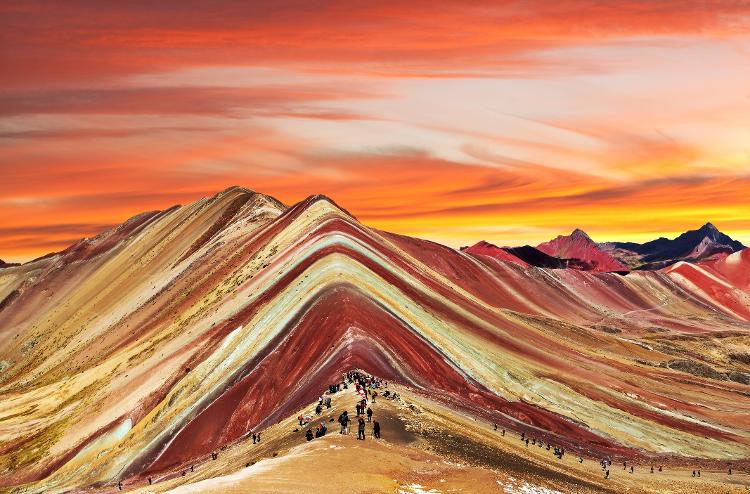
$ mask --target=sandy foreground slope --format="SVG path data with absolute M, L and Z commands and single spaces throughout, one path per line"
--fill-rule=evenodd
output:
M 536 494 L 607 492 L 660 493 L 729 493 L 750 491 L 750 474 L 740 471 L 701 470 L 701 479 L 692 478 L 692 466 L 665 466 L 662 472 L 650 473 L 650 465 L 636 464 L 632 474 L 620 464 L 612 463 L 610 478 L 605 480 L 598 459 L 576 457 L 567 453 L 561 461 L 543 446 L 526 446 L 517 433 L 495 431 L 492 425 L 454 411 L 402 386 L 397 386 L 401 400 L 387 400 L 380 397 L 371 406 L 382 428 L 382 440 L 373 439 L 371 425 L 367 423 L 367 440 L 358 441 L 354 426 L 348 435 L 339 435 L 335 419 L 344 408 L 353 413 L 356 394 L 350 390 L 334 394 L 332 408 L 324 411 L 311 425 L 324 421 L 329 425 L 329 434 L 306 443 L 304 436 L 307 427 L 299 427 L 296 414 L 263 431 L 261 444 L 254 445 L 249 437 L 220 450 L 217 460 L 207 458 L 152 477 L 153 485 L 144 477 L 137 476 L 123 481 L 123 491 L 183 494 L 203 492 L 250 493 L 405 493 L 409 494 L 458 492 L 477 493 L 494 492 Z M 77 492 L 118 492 L 117 485 L 104 485 Z M 314 413 L 311 405 L 299 413 Z

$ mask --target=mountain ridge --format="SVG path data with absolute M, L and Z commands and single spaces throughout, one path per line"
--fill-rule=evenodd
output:
M 0 416 L 4 425 L 0 438 L 14 455 L 0 454 L 0 487 L 23 485 L 26 492 L 55 492 L 176 468 L 294 413 L 346 370 L 360 368 L 432 397 L 473 417 L 517 431 L 534 431 L 535 436 L 587 457 L 637 458 L 641 461 L 678 461 L 677 457 L 697 457 L 706 462 L 744 461 L 750 436 L 742 424 L 747 411 L 736 396 L 743 391 L 744 365 L 731 359 L 732 346 L 717 338 L 710 377 L 662 367 L 660 363 L 695 354 L 697 341 L 730 331 L 742 332 L 750 319 L 750 287 L 743 285 L 747 256 L 730 257 L 712 267 L 680 265 L 671 272 L 635 272 L 627 276 L 569 269 L 530 268 L 367 227 L 326 196 L 311 196 L 283 210 L 245 190 L 232 189 L 187 205 L 143 216 L 62 255 L 4 270 L 0 298 Z M 649 339 L 653 327 L 661 328 L 663 353 Z M 714 414 L 729 398 L 740 404 Z M 647 341 L 652 350 L 625 341 Z M 642 441 L 644 436 L 658 438 L 658 445 Z M 690 333 L 691 340 L 666 338 Z

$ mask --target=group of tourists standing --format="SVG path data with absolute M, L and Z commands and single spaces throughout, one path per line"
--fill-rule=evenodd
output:
M 374 412 L 371 405 L 375 403 L 380 389 L 387 387 L 387 382 L 359 371 L 351 371 L 342 375 L 342 381 L 328 386 L 328 395 L 354 387 L 359 400 L 355 404 L 356 415 L 353 419 L 345 409 L 338 417 L 338 422 L 340 426 L 339 434 L 349 434 L 350 426 L 356 420 L 357 440 L 365 440 L 366 436 L 367 424 L 372 422 L 372 435 L 378 440 L 381 436 L 381 427 L 379 421 L 373 419 Z M 327 427 L 322 421 L 317 427 L 315 432 L 309 428 L 306 433 L 306 439 L 310 441 L 325 434 Z M 331 408 L 331 397 L 322 395 L 315 410 L 317 415 L 321 414 L 324 406 Z M 300 426 L 310 421 L 308 416 L 300 416 Z M 391 395 L 386 389 L 386 396 Z

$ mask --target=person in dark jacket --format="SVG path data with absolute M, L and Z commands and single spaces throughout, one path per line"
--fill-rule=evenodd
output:
M 349 430 L 349 424 L 350 418 L 348 417 L 348 413 L 349 412 L 345 411 L 339 416 L 339 422 L 341 426 L 340 433 L 341 434 L 348 434 Z
M 380 439 L 381 435 L 380 434 L 380 425 L 378 421 L 375 421 L 373 424 L 373 434 L 376 439 Z
M 358 426 L 358 437 L 357 439 L 365 440 L 365 422 L 364 418 L 360 417 L 359 419 Z
M 371 422 L 372 420 L 373 411 L 372 410 L 369 406 L 367 409 L 367 412 L 368 422 Z

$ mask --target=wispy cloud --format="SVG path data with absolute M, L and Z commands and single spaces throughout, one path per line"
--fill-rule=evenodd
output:
M 580 225 L 599 237 L 634 238 L 642 232 L 672 232 L 710 220 L 750 242 L 748 115 L 750 6 L 743 2 L 661 1 L 598 2 L 583 0 L 466 3 L 457 1 L 396 3 L 221 1 L 205 4 L 172 0 L 153 2 L 38 1 L 0 5 L 0 66 L 0 124 L 0 257 L 31 258 L 140 212 L 192 201 L 237 182 L 291 203 L 313 193 L 327 193 L 366 222 L 383 229 L 429 237 L 455 245 L 471 243 L 483 232 L 499 243 L 533 242 Z

